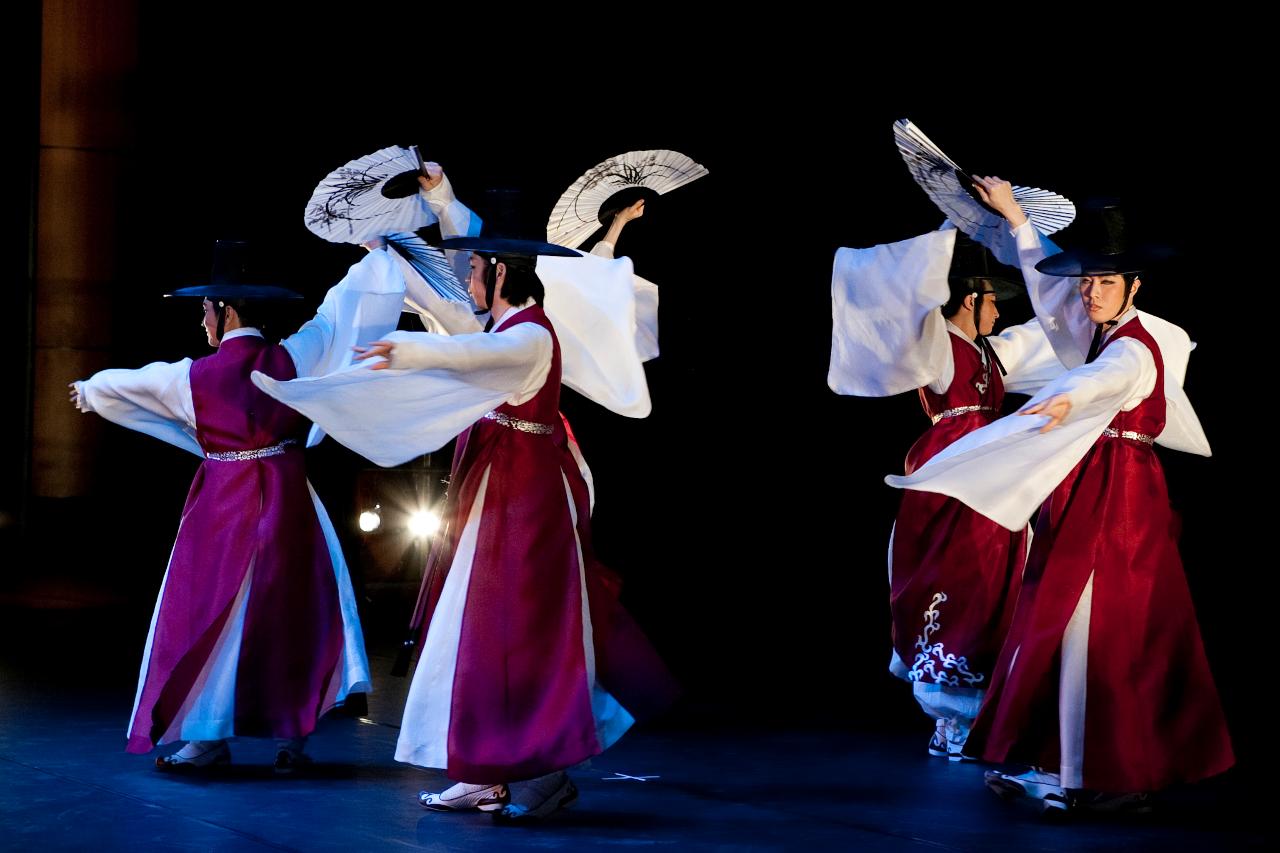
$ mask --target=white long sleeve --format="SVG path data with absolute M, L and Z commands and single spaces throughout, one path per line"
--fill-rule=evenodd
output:
M 280 343 L 292 357 L 298 377 L 321 375 L 339 370 L 352 363 L 354 345 L 382 338 L 396 327 L 404 298 L 405 282 L 399 267 L 385 248 L 370 252 L 350 268 L 346 276 L 327 293 L 315 316 Z
M 1033 268 L 1038 261 L 1057 252 L 1058 248 L 1027 222 L 1012 231 L 1017 243 L 1020 263 L 1034 310 L 1049 341 L 1060 361 L 1068 368 L 1084 364 L 1096 326 L 1090 321 L 1071 279 L 1044 275 Z M 1157 342 L 1165 368 L 1166 426 L 1157 439 L 1158 444 L 1175 450 L 1206 456 L 1211 455 L 1209 443 L 1192 405 L 1183 388 L 1186 369 L 1194 344 L 1182 328 L 1148 312 L 1130 309 Z
M 478 236 L 482 230 L 482 219 L 467 207 L 457 200 L 447 176 L 442 175 L 441 183 L 429 190 L 419 192 L 421 196 L 438 219 L 443 237 Z
M 840 248 L 835 255 L 832 276 L 832 342 L 828 384 L 837 394 L 878 397 L 906 392 L 936 382 L 949 385 L 954 368 L 947 324 L 938 308 L 949 299 L 948 275 L 956 231 L 941 230 L 903 241 L 861 249 Z
M 635 339 L 637 353 L 642 361 L 648 361 L 660 355 L 658 339 L 658 315 L 659 291 L 657 285 L 637 275 L 633 275 L 633 284 L 635 307 L 636 332 Z M 589 254 L 609 260 L 614 260 L 616 247 L 609 241 L 601 239 L 594 245 Z
M 172 363 L 156 362 L 138 369 L 109 369 L 77 382 L 81 403 L 81 411 L 96 413 L 112 422 L 157 438 L 200 456 L 204 454 L 196 439 L 195 415 L 190 383 L 191 358 Z
M 527 322 L 495 334 L 447 336 L 397 331 L 386 338 L 395 342 L 390 369 L 371 370 L 373 362 L 362 362 L 334 374 L 280 382 L 255 372 L 252 379 L 261 390 L 309 417 L 337 441 L 381 466 L 396 465 L 437 449 L 490 410 L 504 403 L 520 404 L 534 395 L 545 384 L 552 357 L 551 337 L 542 327 Z
M 562 351 L 562 383 L 615 413 L 630 417 L 645 417 L 651 412 L 651 401 L 642 362 L 648 353 L 657 353 L 657 288 L 636 277 L 629 257 L 610 260 L 592 254 L 575 257 L 539 256 L 536 269 L 545 289 L 544 308 L 553 325 Z M 647 311 L 650 318 L 642 322 L 640 315 Z
M 1038 432 L 1048 421 L 1047 416 L 1013 414 L 963 436 L 910 475 L 886 477 L 890 486 L 933 492 L 951 496 L 1012 531 L 1022 529 L 1033 512 L 1076 465 L 1119 411 L 1131 409 L 1155 390 L 1156 373 L 1154 359 L 1147 346 L 1133 338 L 1122 338 L 1109 345 L 1094 362 L 1064 373 L 1029 400 L 1028 407 L 1057 394 L 1067 394 L 1072 402 L 1071 412 L 1061 425 L 1047 433 Z
M 1027 322 L 1007 328 L 998 335 L 988 337 L 988 341 L 1007 372 L 1003 377 L 1004 389 L 1010 393 L 1034 394 L 1046 384 L 1062 375 L 1067 370 L 1057 356 L 1037 317 Z
M 396 344 L 390 356 L 391 369 L 412 370 L 447 370 L 468 377 L 476 377 L 488 387 L 507 391 L 511 396 L 508 402 L 517 405 L 528 400 L 542 387 L 549 371 L 553 352 L 551 335 L 536 323 L 523 323 L 497 334 L 478 333 L 449 336 L 400 331 L 389 334 L 386 339 Z
M 1060 360 L 1067 368 L 1074 368 L 1084 363 L 1090 347 L 1095 326 L 1090 320 L 1082 305 L 1078 290 L 1071 279 L 1043 274 L 1035 269 L 1035 264 L 1057 251 L 1056 247 L 1044 237 L 1027 221 L 1012 231 L 1018 250 L 1018 260 L 1034 310 Z

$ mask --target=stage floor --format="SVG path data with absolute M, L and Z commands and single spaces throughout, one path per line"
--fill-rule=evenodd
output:
M 741 850 L 1123 850 L 1200 851 L 1268 848 L 1269 820 L 1260 807 L 1267 793 L 1235 776 L 1163 796 L 1152 815 L 1046 823 L 1028 802 L 1003 803 L 983 787 L 983 767 L 927 757 L 928 721 L 908 720 L 879 729 L 776 729 L 713 724 L 708 709 L 634 731 L 606 754 L 571 772 L 582 794 L 573 809 L 535 827 L 496 827 L 487 814 L 428 814 L 416 802 L 417 791 L 447 786 L 443 775 L 398 764 L 392 758 L 407 680 L 390 678 L 390 647 L 371 649 L 377 689 L 364 716 L 327 717 L 307 747 L 317 766 L 306 776 L 277 778 L 269 768 L 273 750 L 267 741 L 234 740 L 232 767 L 208 778 L 175 777 L 155 771 L 152 757 L 124 753 L 124 730 L 133 699 L 137 644 L 146 622 L 110 607 L 39 612 L 0 605 L 0 850 L 466 850 L 652 848 L 686 851 Z M 65 648 L 52 649 L 47 639 L 56 634 Z

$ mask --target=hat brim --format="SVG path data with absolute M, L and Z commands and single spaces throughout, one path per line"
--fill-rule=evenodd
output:
M 1034 266 L 1036 270 L 1047 275 L 1066 277 L 1133 274 L 1145 270 L 1154 263 L 1172 256 L 1173 252 L 1167 248 L 1150 246 L 1112 254 L 1083 250 L 1069 249 L 1043 259 Z
M 163 295 L 167 298 L 174 297 L 195 297 L 265 301 L 277 301 L 298 300 L 306 298 L 301 294 L 281 287 L 265 285 L 221 284 L 212 283 L 181 288 Z
M 443 240 L 438 244 L 440 248 L 450 250 L 465 250 L 490 254 L 528 257 L 543 256 L 570 257 L 580 257 L 582 253 L 573 249 L 543 241 L 479 236 L 480 237 L 456 237 Z
M 1004 278 L 989 276 L 968 276 L 950 277 L 950 281 L 961 282 L 971 287 L 978 292 L 990 292 L 994 294 L 997 300 L 1006 300 L 1016 298 L 1025 294 L 1025 288 L 1019 284 Z M 984 282 L 990 283 L 990 290 L 980 285 Z

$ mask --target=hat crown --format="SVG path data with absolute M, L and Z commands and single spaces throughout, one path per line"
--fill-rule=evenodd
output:
M 215 240 L 209 283 L 213 285 L 221 285 L 230 284 L 235 285 L 251 283 L 252 268 L 250 244 L 246 241 L 238 240 Z
M 268 276 L 261 267 L 262 255 L 246 240 L 215 240 L 211 270 L 207 283 L 177 289 L 165 295 L 177 297 L 192 297 L 199 296 L 207 298 L 273 300 L 304 298 L 299 293 L 273 284 L 267 284 Z
M 956 239 L 951 258 L 951 262 L 948 274 L 948 278 L 974 278 L 991 276 L 990 253 L 980 244 L 962 232 L 957 231 Z
M 1104 255 L 1120 255 L 1130 248 L 1130 236 L 1124 211 L 1117 199 L 1094 199 L 1083 205 L 1077 219 L 1069 231 L 1071 247 Z
M 439 245 L 445 249 L 463 249 L 525 262 L 531 266 L 539 255 L 577 257 L 580 253 L 562 246 L 545 242 L 545 230 L 540 223 L 540 218 L 532 217 L 520 191 L 516 189 L 500 187 L 485 190 L 482 194 L 484 222 L 480 237 L 458 237 L 442 240 Z
M 953 298 L 960 298 L 969 293 L 978 291 L 995 293 L 998 299 L 1008 299 L 1017 296 L 1023 287 L 1020 272 L 998 263 L 984 246 L 961 232 L 957 232 L 948 273 L 948 281 Z

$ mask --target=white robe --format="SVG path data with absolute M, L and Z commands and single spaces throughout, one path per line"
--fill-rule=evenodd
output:
M 1046 255 L 1040 236 L 1028 223 L 1015 230 L 1024 276 L 1041 324 L 1060 360 L 1074 368 L 1041 389 L 1027 404 L 1027 408 L 1060 393 L 1070 396 L 1073 410 L 1055 430 L 1040 434 L 1048 416 L 1014 414 L 966 435 L 909 476 L 887 476 L 888 485 L 950 495 L 1011 530 L 1020 529 L 1036 509 L 1086 453 L 1118 412 L 1131 410 L 1155 390 L 1155 361 L 1144 343 L 1125 337 L 1106 347 L 1093 363 L 1083 364 L 1093 332 L 1073 282 L 1035 272 L 1034 264 Z M 1137 317 L 1157 341 L 1165 367 L 1166 426 L 1155 442 L 1174 449 L 1210 456 L 1209 444 L 1181 385 L 1192 344 L 1184 331 L 1169 322 L 1132 308 L 1121 319 L 1121 326 Z
M 350 361 L 354 343 L 393 329 L 403 300 L 403 279 L 385 251 L 374 251 L 352 267 L 345 278 L 329 292 L 314 317 L 281 343 L 290 354 L 299 376 L 329 372 Z M 190 385 L 191 358 L 174 363 L 158 362 L 136 370 L 106 370 L 78 383 L 84 412 L 95 412 L 117 424 L 146 433 L 204 458 L 196 437 L 196 420 Z M 251 568 L 210 660 L 201 691 L 189 696 L 160 743 L 182 740 L 218 740 L 233 734 L 235 680 L 241 631 L 252 578 Z M 344 634 L 344 648 L 327 704 L 342 702 L 352 692 L 371 692 L 371 679 L 352 585 L 336 532 L 318 496 L 308 482 L 311 499 L 324 536 L 335 575 Z M 156 622 L 168 577 L 166 570 L 147 637 L 129 730 L 148 670 Z M 256 329 L 244 328 L 225 333 L 224 340 L 261 335 Z M 307 445 L 318 443 L 324 433 L 313 427 Z
M 948 277 L 956 233 L 955 229 L 944 229 L 899 242 L 864 249 L 838 248 L 832 271 L 832 346 L 827 385 L 838 394 L 874 397 L 888 396 L 930 386 L 941 393 L 951 384 L 954 368 L 949 332 L 968 338 L 942 316 L 940 307 L 950 299 Z M 1031 393 L 1065 370 L 1036 318 L 987 338 L 1008 373 L 1002 378 L 1007 392 Z
M 658 288 L 634 273 L 629 258 L 613 260 L 611 244 L 603 243 L 589 255 L 574 258 L 539 257 L 536 270 L 545 288 L 544 308 L 557 332 L 562 355 L 562 383 L 614 412 L 629 417 L 646 417 L 652 408 L 642 363 L 658 356 L 657 327 Z M 477 315 L 474 303 L 451 302 L 438 296 L 408 263 L 401 260 L 406 283 L 405 309 L 419 316 L 428 332 L 456 335 L 483 331 L 485 313 Z M 481 220 L 456 199 L 447 179 L 423 196 L 439 219 L 443 238 L 478 235 Z M 468 277 L 469 252 L 447 252 L 462 281 Z

